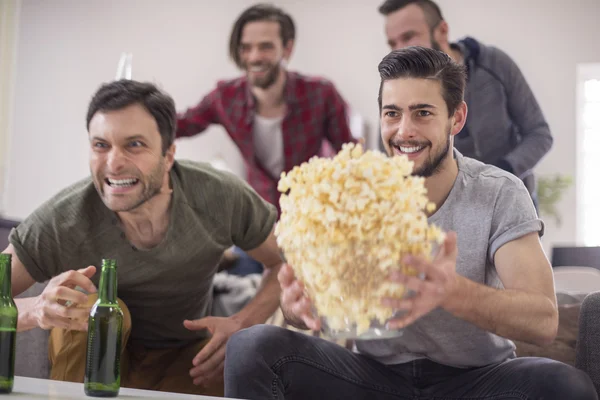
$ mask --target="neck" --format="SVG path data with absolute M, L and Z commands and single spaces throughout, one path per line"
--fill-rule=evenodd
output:
M 464 58 L 462 53 L 459 49 L 455 47 L 451 47 L 449 43 L 445 43 L 444 45 L 440 45 L 441 49 L 447 54 L 456 62 L 459 64 L 463 64 L 464 62 Z
M 117 301 L 117 282 L 116 263 L 111 260 L 105 260 L 104 263 L 101 274 L 98 297 L 101 303 L 107 304 L 116 303 Z
M 168 173 L 167 175 L 167 185 L 163 183 L 163 187 L 160 192 L 134 210 L 117 213 L 126 236 L 131 243 L 139 248 L 150 248 L 155 246 L 161 242 L 166 234 L 169 222 L 172 191 L 168 183 Z
M 257 109 L 259 113 L 263 110 L 267 110 L 281 107 L 285 105 L 284 93 L 287 76 L 286 70 L 280 67 L 278 75 L 274 83 L 270 86 L 266 88 L 252 87 L 251 91 L 255 98 L 257 103 Z
M 3 254 L 0 257 L 0 297 L 12 297 L 11 284 L 11 257 L 7 255 Z
M 452 146 L 449 151 L 450 153 L 443 162 L 442 168 L 437 172 L 425 180 L 425 185 L 429 199 L 436 205 L 436 210 L 439 210 L 447 198 L 454 184 L 458 174 L 458 166 L 456 161 L 453 156 Z

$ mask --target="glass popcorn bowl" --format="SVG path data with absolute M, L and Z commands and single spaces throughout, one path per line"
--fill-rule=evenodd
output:
M 400 283 L 392 282 L 390 276 L 392 270 L 421 279 L 425 278 L 411 267 L 402 264 L 401 260 L 407 255 L 418 255 L 430 259 L 437 251 L 437 243 L 428 241 L 399 244 L 392 241 L 354 241 L 340 244 L 324 244 L 316 247 L 284 251 L 287 262 L 292 267 L 297 278 L 304 284 L 306 295 L 312 301 L 314 317 L 321 320 L 321 333 L 334 340 L 341 339 L 366 340 L 391 338 L 402 336 L 402 330 L 389 328 L 390 320 L 401 317 L 406 312 L 382 305 L 383 298 L 405 299 L 415 294 Z

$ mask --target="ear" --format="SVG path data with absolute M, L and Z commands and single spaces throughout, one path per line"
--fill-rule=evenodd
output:
M 438 23 L 438 25 L 434 28 L 433 32 L 433 36 L 436 42 L 443 46 L 445 44 L 449 43 L 449 38 L 448 40 L 449 32 L 449 27 L 448 23 L 444 20 L 443 20 Z
M 170 171 L 173 165 L 176 149 L 176 145 L 173 143 L 167 150 L 165 154 L 165 161 L 166 171 Z
M 285 45 L 283 49 L 283 58 L 289 61 L 290 58 L 293 51 L 294 43 L 294 39 L 289 39 L 287 43 Z
M 468 111 L 466 102 L 462 101 L 458 106 L 451 118 L 452 122 L 451 131 L 451 135 L 454 136 L 460 132 L 463 128 L 466 122 Z

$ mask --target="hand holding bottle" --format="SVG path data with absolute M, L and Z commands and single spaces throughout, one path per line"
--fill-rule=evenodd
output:
M 88 321 L 91 305 L 87 307 L 76 306 L 87 303 L 87 295 L 75 289 L 76 285 L 93 294 L 97 291 L 90 278 L 95 274 L 96 269 L 93 265 L 86 268 L 75 270 L 67 271 L 51 279 L 42 293 L 37 297 L 36 306 L 36 317 L 37 325 L 43 329 L 50 329 L 56 327 L 71 330 L 78 330 L 83 331 L 87 330 Z

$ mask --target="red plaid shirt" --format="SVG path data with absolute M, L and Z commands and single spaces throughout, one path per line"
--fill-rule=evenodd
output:
M 343 143 L 354 142 L 349 128 L 346 104 L 331 82 L 321 78 L 309 77 L 293 72 L 287 72 L 285 95 L 287 111 L 282 123 L 284 162 L 284 171 L 287 171 L 316 155 L 321 155 L 320 150 L 324 140 L 328 141 L 336 151 L 340 150 Z M 261 164 L 254 153 L 253 128 L 255 112 L 255 99 L 251 93 L 246 77 L 219 82 L 216 88 L 202 99 L 198 105 L 189 109 L 178 117 L 176 137 L 192 136 L 204 130 L 211 124 L 219 124 L 223 126 L 240 150 L 245 162 L 248 182 L 262 197 L 279 208 L 279 198 L 280 194 L 277 190 L 278 177 L 273 177 Z

